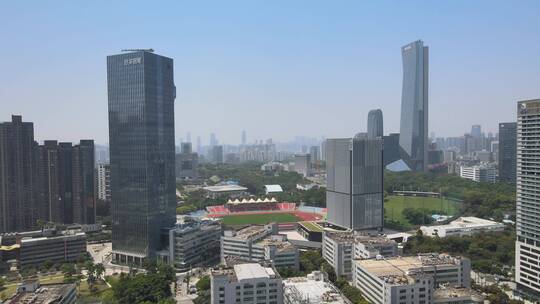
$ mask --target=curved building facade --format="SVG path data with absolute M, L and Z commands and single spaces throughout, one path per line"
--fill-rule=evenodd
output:
M 412 171 L 427 171 L 428 125 L 428 47 L 423 45 L 423 41 L 419 40 L 402 47 L 403 75 L 402 101 L 401 108 L 400 135 L 399 142 L 402 158 Z
M 380 109 L 375 109 L 368 112 L 368 121 L 367 130 L 368 138 L 372 138 L 381 137 L 383 136 L 383 117 L 382 110 Z

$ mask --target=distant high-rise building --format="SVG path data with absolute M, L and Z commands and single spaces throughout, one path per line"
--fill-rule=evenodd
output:
M 538 283 L 540 279 L 540 272 L 536 269 L 540 262 L 540 229 L 540 196 L 538 196 L 540 168 L 537 164 L 540 162 L 540 157 L 538 153 L 538 135 L 540 131 L 540 99 L 517 102 L 517 145 L 516 224 L 517 239 L 515 249 L 515 280 L 519 291 L 532 295 L 536 300 L 540 299 L 540 287 Z M 498 153 L 502 153 L 502 146 Z
M 37 162 L 38 166 L 36 199 L 40 206 L 40 218 L 49 222 L 58 223 L 68 223 L 91 224 L 95 223 L 95 199 L 94 195 L 95 189 L 95 153 L 93 140 L 81 140 L 79 145 L 74 146 L 68 142 L 59 143 L 55 140 L 47 140 L 37 148 Z
M 328 212 L 327 219 L 329 223 L 339 226 L 356 230 L 369 229 L 381 229 L 383 225 L 383 138 L 370 138 L 361 135 L 352 139 L 348 138 L 338 139 L 327 139 L 326 148 L 327 191 L 326 197 Z
M 175 150 L 174 127 L 174 102 L 176 95 L 173 72 L 173 60 L 145 50 L 107 56 L 108 104 L 112 202 L 112 242 L 113 258 L 117 263 L 141 265 L 145 259 L 155 257 L 157 251 L 163 249 L 162 229 L 174 226 L 176 201 L 175 192 Z
M 197 152 L 200 153 L 202 152 L 202 144 L 201 137 L 199 136 L 197 136 L 197 144 L 196 149 L 197 147 Z
M 507 123 L 500 123 L 499 126 L 498 163 L 499 176 L 499 180 L 510 183 L 515 183 L 516 179 L 516 169 L 517 137 L 517 123 L 513 122 Z
M 223 163 L 223 146 L 219 145 L 215 145 L 217 146 L 213 146 L 211 150 L 211 159 L 213 163 L 220 164 L 218 163 Z
M 97 191 L 97 198 L 103 201 L 110 202 L 111 198 L 110 181 L 110 164 L 98 164 L 96 169 Z
M 310 150 L 311 162 L 313 164 L 319 162 L 320 160 L 319 146 L 312 146 L 311 148 L 310 146 Z
M 473 125 L 471 128 L 471 136 L 475 138 L 480 138 L 482 135 L 481 126 L 479 125 Z
M 95 197 L 95 169 L 94 146 L 94 140 L 81 140 L 79 145 L 75 145 L 73 148 L 72 160 L 73 160 L 72 168 L 73 184 L 72 188 L 73 190 L 73 222 L 81 224 L 91 224 L 95 223 L 96 210 Z
M 33 123 L 29 122 L 23 122 L 21 116 L 13 115 L 11 122 L 6 122 L 0 123 L 0 233 L 25 230 L 36 226 L 36 222 L 38 218 L 38 211 L 36 207 L 36 201 L 34 196 L 36 171 L 34 159 L 34 134 Z
M 210 136 L 210 141 L 209 143 L 211 147 L 216 146 L 218 143 L 218 141 L 216 137 L 215 133 L 211 133 Z
M 310 154 L 295 154 L 294 157 L 294 171 L 301 175 L 305 177 L 307 177 L 311 175 L 311 158 Z
M 322 161 L 326 161 L 326 139 L 323 139 L 321 142 L 320 149 L 321 155 L 321 159 Z
M 191 133 L 192 132 L 187 132 L 186 137 L 186 142 L 190 143 L 192 142 Z
M 183 143 L 181 146 L 181 153 L 176 154 L 176 179 L 179 180 L 190 179 L 194 179 L 198 177 L 198 154 L 192 152 L 192 143 Z
M 246 132 L 247 131 L 243 130 L 241 136 L 241 143 L 242 145 L 246 145 L 247 141 L 247 137 Z
M 367 129 L 368 137 L 371 138 L 381 137 L 384 135 L 383 132 L 383 115 L 382 110 L 378 109 L 374 109 L 376 110 L 371 110 L 368 114 L 368 120 Z
M 402 152 L 402 158 L 412 171 L 427 171 L 428 129 L 428 47 L 423 45 L 423 41 L 419 40 L 402 47 L 403 73 L 403 81 L 401 113 L 399 144 Z

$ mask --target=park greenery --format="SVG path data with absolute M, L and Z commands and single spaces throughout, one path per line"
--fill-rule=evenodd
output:
M 175 303 L 172 298 L 171 285 L 175 280 L 175 274 L 173 269 L 168 265 L 161 263 L 157 263 L 152 261 L 145 264 L 145 273 L 136 273 L 134 270 L 127 274 L 122 273 L 117 281 L 112 284 L 113 296 L 106 301 L 112 303 L 124 304 L 133 303 L 158 303 L 162 304 Z
M 404 247 L 404 254 L 412 254 L 430 252 L 448 253 L 452 255 L 458 255 L 467 257 L 471 259 L 472 267 L 475 271 L 497 275 L 508 276 L 511 269 L 514 259 L 515 230 L 507 227 L 506 231 L 475 234 L 470 236 L 451 236 L 443 238 L 423 236 L 420 230 L 414 237 L 409 238 Z

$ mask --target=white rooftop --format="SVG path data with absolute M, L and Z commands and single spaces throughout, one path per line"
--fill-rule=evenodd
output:
M 275 185 L 266 185 L 264 186 L 267 192 L 267 193 L 274 192 L 283 192 L 283 190 L 281 186 L 277 184 L 273 184 Z
M 219 192 L 238 191 L 245 191 L 249 190 L 245 187 L 244 187 L 237 185 L 221 185 L 217 186 L 208 186 L 203 188 L 204 190 L 212 192 Z
M 291 278 L 283 281 L 284 287 L 284 293 L 287 294 L 294 292 L 298 292 L 298 294 L 303 300 L 309 299 L 309 303 L 318 304 L 344 304 L 346 303 L 342 296 L 337 292 L 337 288 L 329 283 L 319 280 L 309 279 L 311 278 L 300 277 L 302 278 Z
M 271 268 L 267 268 L 263 267 L 259 264 L 255 263 L 249 263 L 247 264 L 243 264 L 235 265 L 234 268 L 238 281 L 254 279 L 265 278 L 269 278 L 275 276 L 274 272 Z

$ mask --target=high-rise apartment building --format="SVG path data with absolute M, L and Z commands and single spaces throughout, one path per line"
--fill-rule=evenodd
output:
M 212 162 L 218 164 L 223 163 L 223 146 L 221 145 L 216 145 L 211 147 L 211 153 L 210 157 Z
M 358 230 L 365 229 L 380 229 L 383 225 L 383 152 L 382 148 L 383 140 L 379 138 L 370 138 L 362 137 L 335 139 L 326 139 L 326 150 L 327 187 L 326 196 L 328 214 L 327 219 L 329 223 L 346 228 Z
M 540 263 L 540 211 L 540 196 L 538 195 L 540 168 L 537 164 L 540 160 L 538 152 L 538 139 L 537 135 L 540 131 L 540 99 L 517 102 L 517 139 L 516 212 L 516 230 L 517 234 L 516 247 L 515 280 L 519 289 L 540 298 L 540 273 L 537 268 Z
M 95 179 L 94 175 L 95 155 L 93 140 L 81 140 L 77 146 L 67 142 L 59 143 L 55 140 L 45 140 L 43 145 L 38 146 L 36 155 L 38 167 L 36 199 L 40 209 L 40 218 L 46 221 L 56 223 L 68 223 L 91 224 L 95 223 Z
M 21 116 L 13 115 L 11 122 L 6 122 L 0 123 L 0 233 L 7 232 L 25 230 L 35 226 L 38 216 L 38 211 L 36 207 L 34 194 L 36 178 L 36 171 L 34 159 L 34 134 L 33 123 L 29 122 L 23 122 Z
M 307 177 L 311 175 L 311 156 L 312 155 L 303 153 L 304 154 L 295 154 L 294 157 L 294 171 L 301 175 L 305 177 Z
M 110 202 L 111 198 L 110 181 L 110 164 L 98 164 L 96 170 L 97 198 L 103 201 Z
M 505 182 L 511 183 L 515 183 L 516 179 L 516 156 L 517 150 L 516 145 L 517 127 L 517 123 L 513 122 L 507 123 L 499 123 L 498 159 L 499 180 Z
M 319 146 L 311 146 L 309 152 L 310 150 L 310 159 L 312 164 L 318 163 L 320 160 Z
M 480 138 L 482 136 L 481 125 L 472 125 L 471 129 L 471 133 L 470 135 L 474 138 Z
M 241 136 L 241 143 L 242 145 L 246 145 L 247 143 L 247 137 L 246 132 L 247 131 L 243 130 Z
M 428 145 L 428 47 L 423 45 L 423 41 L 419 40 L 402 47 L 403 73 L 403 82 L 399 144 L 402 158 L 412 171 L 427 171 L 428 157 L 427 155 Z
M 369 111 L 368 116 L 367 133 L 369 138 L 383 137 L 383 115 L 382 110 L 378 109 L 373 110 Z
M 155 54 L 150 51 L 141 50 L 107 57 L 110 156 L 112 201 L 112 239 L 113 259 L 118 263 L 142 265 L 145 258 L 152 257 L 162 248 L 162 228 L 171 227 L 175 224 L 175 151 L 174 128 L 174 102 L 176 95 L 173 73 L 173 59 Z
M 181 153 L 176 154 L 176 179 L 179 180 L 190 179 L 194 179 L 198 177 L 198 154 L 192 152 L 192 143 L 181 143 Z

